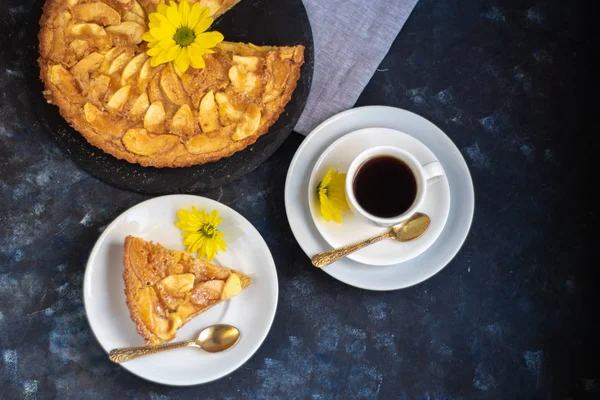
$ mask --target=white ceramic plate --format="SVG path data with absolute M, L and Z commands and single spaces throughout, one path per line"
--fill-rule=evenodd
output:
M 343 216 L 343 223 L 339 224 L 334 221 L 325 221 L 319 210 L 319 202 L 314 190 L 331 166 L 341 172 L 346 172 L 354 158 L 363 151 L 375 146 L 388 145 L 395 146 L 407 151 L 415 157 L 422 165 L 437 160 L 436 156 L 423 144 L 415 138 L 400 131 L 384 128 L 366 128 L 345 135 L 330 145 L 320 157 L 312 171 L 307 192 L 311 214 L 316 227 L 332 248 L 338 248 L 383 233 L 389 229 L 376 226 L 348 210 Z M 447 178 L 445 176 L 428 186 L 426 199 L 417 211 L 427 214 L 431 219 L 431 225 L 425 234 L 418 239 L 408 242 L 389 240 L 382 241 L 349 255 L 349 259 L 365 264 L 380 266 L 398 264 L 414 258 L 431 246 L 441 233 L 447 219 L 450 207 L 450 192 Z
M 252 285 L 232 299 L 219 304 L 189 322 L 177 332 L 176 340 L 187 340 L 196 337 L 200 330 L 207 326 L 218 323 L 225 323 L 237 326 L 241 333 L 240 341 L 232 348 L 223 352 L 211 354 L 195 348 L 178 349 L 125 362 L 122 366 L 138 376 L 157 383 L 179 386 L 193 385 L 209 382 L 222 377 L 237 369 L 255 353 L 266 337 L 274 319 L 278 297 L 278 285 L 275 265 L 269 249 L 258 231 L 242 216 L 231 208 L 210 199 L 188 195 L 173 195 L 155 198 L 136 205 L 119 216 L 104 231 L 93 248 L 88 261 L 84 281 L 84 300 L 87 316 L 92 329 L 102 347 L 108 352 L 114 348 L 140 346 L 144 344 L 130 318 L 124 295 L 123 268 L 123 242 L 128 234 L 161 243 L 165 248 L 184 250 L 179 229 L 174 226 L 177 211 L 182 208 L 189 209 L 193 206 L 210 211 L 217 209 L 223 222 L 218 228 L 224 233 L 227 244 L 227 251 L 216 256 L 212 263 L 240 270 L 253 278 Z
M 360 129 L 375 127 L 394 129 L 407 133 L 421 142 L 433 152 L 444 167 L 450 190 L 451 203 L 447 221 L 438 239 L 425 251 L 417 257 L 402 263 L 386 266 L 373 266 L 360 263 L 346 258 L 326 267 L 324 271 L 340 281 L 356 287 L 372 290 L 392 290 L 404 288 L 424 281 L 438 272 L 453 259 L 466 239 L 472 221 L 474 208 L 474 192 L 470 173 L 462 155 L 451 140 L 436 126 L 422 117 L 402 109 L 382 106 L 370 106 L 348 110 L 329 119 L 320 125 L 302 142 L 293 159 L 288 171 L 285 190 L 285 202 L 287 215 L 293 234 L 305 253 L 310 257 L 320 252 L 331 249 L 329 245 L 320 235 L 311 217 L 307 193 L 311 172 L 320 155 L 336 140 L 347 134 Z

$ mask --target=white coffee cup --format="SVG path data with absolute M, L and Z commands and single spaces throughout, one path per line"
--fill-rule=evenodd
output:
M 393 146 L 377 146 L 368 149 L 360 153 L 352 162 L 349 167 L 345 184 L 345 189 L 347 201 L 352 212 L 368 221 L 377 225 L 386 227 L 396 225 L 407 219 L 415 213 L 421 206 L 426 196 L 428 185 L 432 184 L 445 174 L 443 168 L 439 161 L 435 161 L 422 165 L 418 162 L 416 158 L 408 152 L 400 148 Z M 388 218 L 384 218 L 373 215 L 364 210 L 360 205 L 355 197 L 353 188 L 356 175 L 362 166 L 369 160 L 381 156 L 390 156 L 398 159 L 404 162 L 411 170 L 415 178 L 417 187 L 415 198 L 412 204 L 406 211 L 399 215 Z M 389 182 L 393 186 L 396 182 Z

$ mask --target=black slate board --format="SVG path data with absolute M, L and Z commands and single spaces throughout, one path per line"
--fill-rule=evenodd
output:
M 301 44 L 305 46 L 305 63 L 296 89 L 291 100 L 275 124 L 256 143 L 226 159 L 204 165 L 182 168 L 161 168 L 145 167 L 118 159 L 91 145 L 62 118 L 56 106 L 47 104 L 42 94 L 43 85 L 39 78 L 39 68 L 37 64 L 39 19 L 44 1 L 39 1 L 33 9 L 27 27 L 27 56 L 25 71 L 30 81 L 30 96 L 32 104 L 41 125 L 62 150 L 81 168 L 98 178 L 117 187 L 146 194 L 197 193 L 229 183 L 254 170 L 275 152 L 292 131 L 304 108 L 310 90 L 313 72 L 314 56 L 312 33 L 307 14 L 301 0 L 243 0 L 212 24 L 213 28 L 223 33 L 227 41 L 251 42 L 258 45 L 294 45 Z

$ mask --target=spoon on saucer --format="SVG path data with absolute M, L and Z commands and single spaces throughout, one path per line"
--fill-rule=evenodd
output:
M 192 340 L 163 344 L 152 346 L 147 346 L 115 349 L 109 352 L 109 356 L 110 360 L 116 363 L 120 363 L 140 357 L 168 350 L 186 347 L 198 347 L 205 351 L 213 353 L 223 351 L 230 348 L 236 344 L 240 337 L 240 332 L 236 327 L 225 324 L 216 324 L 203 329 L 196 340 Z
M 392 227 L 389 231 L 377 236 L 352 244 L 336 249 L 319 253 L 312 257 L 311 261 L 315 267 L 322 268 L 352 253 L 365 247 L 385 239 L 391 238 L 401 242 L 405 242 L 413 240 L 421 236 L 426 232 L 430 225 L 431 221 L 427 215 L 420 213 L 415 213 L 413 216 L 400 224 Z

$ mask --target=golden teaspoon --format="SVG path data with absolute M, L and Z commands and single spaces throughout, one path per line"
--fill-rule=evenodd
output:
M 240 337 L 240 332 L 236 327 L 224 324 L 216 324 L 208 327 L 202 330 L 197 339 L 193 340 L 162 344 L 153 346 L 148 346 L 114 349 L 109 354 L 110 360 L 116 363 L 120 363 L 140 357 L 168 350 L 186 347 L 198 347 L 206 351 L 211 353 L 223 351 L 235 345 L 238 341 Z
M 365 247 L 385 239 L 391 238 L 403 242 L 411 241 L 419 237 L 425 233 L 429 227 L 431 222 L 430 218 L 426 215 L 421 213 L 415 213 L 413 216 L 400 224 L 393 227 L 388 231 L 378 236 L 374 237 L 336 249 L 320 253 L 312 257 L 311 261 L 315 267 L 322 268 L 352 253 Z

